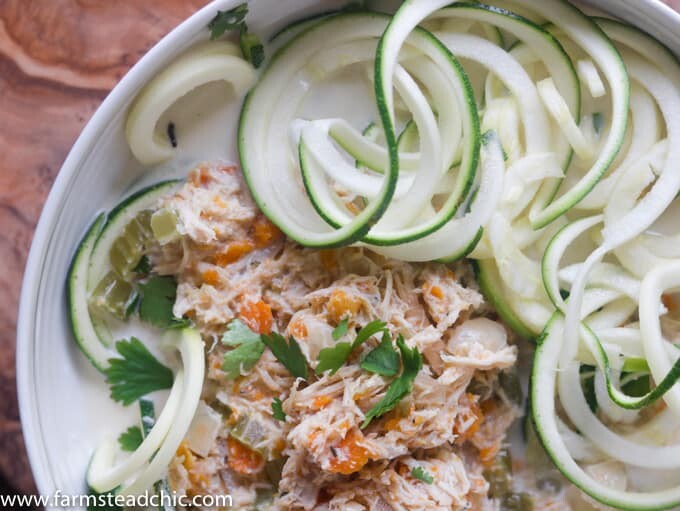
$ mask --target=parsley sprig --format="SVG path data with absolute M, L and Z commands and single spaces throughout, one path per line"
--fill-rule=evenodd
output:
M 155 275 L 150 277 L 147 281 L 139 284 L 139 289 L 141 296 L 139 304 L 139 313 L 140 319 L 160 328 L 166 329 L 171 328 L 182 328 L 189 325 L 188 320 L 175 317 L 173 313 L 173 307 L 176 299 L 177 289 L 177 283 L 173 276 L 161 276 Z
M 400 364 L 400 360 L 399 353 L 394 349 L 389 331 L 385 330 L 380 344 L 365 356 L 360 365 L 361 368 L 367 371 L 384 376 L 395 376 L 399 370 Z M 403 343 L 403 338 L 400 334 L 399 338 Z
M 244 22 L 248 11 L 248 7 L 247 3 L 243 3 L 230 10 L 226 11 L 222 11 L 218 10 L 216 16 L 212 19 L 208 25 L 211 33 L 211 39 L 214 40 L 222 36 L 228 31 L 239 28 Z
M 273 417 L 278 420 L 284 422 L 286 421 L 286 414 L 283 410 L 282 406 L 282 402 L 280 398 L 276 397 L 272 402 L 271 405 Z
M 228 346 L 235 347 L 224 355 L 222 369 L 226 374 L 228 379 L 234 379 L 240 376 L 243 371 L 250 371 L 260 359 L 265 347 L 260 335 L 254 332 L 242 321 L 238 319 L 234 319 L 229 324 L 222 338 L 222 343 Z
M 105 369 L 106 381 L 111 387 L 111 398 L 127 406 L 142 397 L 154 391 L 171 388 L 173 381 L 173 374 L 172 370 L 158 361 L 149 351 L 139 339 L 132 337 L 128 340 L 121 340 L 116 343 L 116 349 L 122 358 L 109 358 L 109 367 Z
M 421 466 L 417 466 L 412 469 L 411 475 L 415 478 L 428 484 L 433 484 L 434 480 L 433 476 L 422 467 Z
M 118 440 L 121 450 L 125 451 L 134 452 L 142 444 L 143 440 L 143 436 L 141 428 L 138 426 L 131 426 L 124 432 L 118 437 Z
M 286 368 L 289 372 L 295 376 L 306 380 L 308 376 L 308 370 L 306 358 L 302 352 L 298 343 L 293 336 L 289 337 L 288 341 L 280 334 L 273 332 L 269 334 L 262 334 L 260 337 L 262 342 L 271 350 L 274 355 Z
M 322 349 L 319 353 L 318 360 L 318 364 L 315 371 L 318 376 L 329 370 L 331 375 L 336 373 L 347 360 L 352 352 L 374 335 L 382 331 L 386 328 L 386 323 L 381 321 L 373 321 L 364 326 L 358 333 L 356 337 L 352 343 L 346 342 L 340 342 L 331 347 Z M 342 337 L 339 334 L 338 338 Z
M 338 341 L 342 337 L 347 334 L 348 330 L 348 319 L 342 319 L 338 324 L 332 332 L 332 337 L 334 341 Z
M 392 381 L 384 397 L 372 408 L 367 413 L 361 428 L 367 427 L 373 419 L 381 416 L 395 408 L 398 403 L 407 395 L 412 391 L 413 383 L 418 373 L 422 367 L 422 356 L 416 347 L 410 349 L 401 336 L 397 341 L 397 345 L 401 353 L 403 369 L 399 377 Z
M 257 35 L 249 32 L 245 21 L 248 11 L 248 7 L 247 3 L 243 3 L 232 9 L 227 11 L 218 11 L 217 15 L 212 19 L 208 25 L 211 35 L 211 40 L 217 39 L 223 35 L 228 31 L 239 30 L 239 43 L 244 58 L 250 62 L 255 68 L 259 68 L 265 58 L 264 47 Z

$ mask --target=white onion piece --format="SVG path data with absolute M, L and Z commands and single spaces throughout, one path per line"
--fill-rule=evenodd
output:
M 133 154 L 143 165 L 152 165 L 173 157 L 173 150 L 165 134 L 156 133 L 156 126 L 162 114 L 181 97 L 200 86 L 213 81 L 223 80 L 230 84 L 237 95 L 245 93 L 255 82 L 256 73 L 252 65 L 239 57 L 240 51 L 236 45 L 222 41 L 216 41 L 200 45 L 190 50 L 165 68 L 148 83 L 136 98 L 128 115 L 125 128 L 126 138 Z

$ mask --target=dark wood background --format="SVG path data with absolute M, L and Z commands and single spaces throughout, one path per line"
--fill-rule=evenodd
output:
M 156 42 L 174 26 L 208 1 L 204 0 L 167 0 L 150 2 L 139 0 L 0 0 L 0 214 L 0 384 L 0 493 L 20 492 L 33 493 L 35 489 L 24 450 L 16 398 L 14 361 L 16 316 L 22 275 L 34 228 L 54 178 L 81 129 L 108 92 L 131 66 Z M 676 9 L 680 9 L 680 0 L 668 0 Z

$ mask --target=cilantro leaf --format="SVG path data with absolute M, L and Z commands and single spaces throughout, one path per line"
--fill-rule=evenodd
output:
M 265 345 L 258 339 L 257 341 L 244 343 L 237 347 L 225 353 L 223 360 L 222 369 L 225 372 L 228 379 L 235 379 L 242 375 L 242 371 L 250 371 L 260 359 L 264 351 Z
M 177 284 L 173 276 L 158 276 L 156 275 L 151 277 L 144 283 L 139 284 L 139 289 L 141 294 L 141 298 L 139 304 L 139 313 L 140 319 L 160 328 L 175 328 L 187 326 L 189 322 L 183 319 L 177 318 L 173 315 L 173 308 L 175 301 Z
M 337 341 L 347 333 L 348 329 L 348 319 L 344 319 L 339 322 L 337 326 L 332 332 L 332 336 L 333 340 Z
M 396 341 L 401 354 L 403 369 L 401 375 L 391 383 L 384 397 L 372 408 L 367 413 L 361 428 L 367 427 L 374 418 L 381 416 L 395 408 L 398 403 L 407 395 L 412 391 L 413 382 L 422 367 L 422 357 L 415 346 L 413 349 L 409 349 L 402 337 Z
M 239 28 L 244 21 L 248 11 L 248 6 L 245 2 L 228 11 L 222 11 L 218 10 L 217 15 L 209 22 L 208 27 L 211 32 L 211 39 L 214 40 L 222 36 L 227 31 Z
M 242 53 L 244 58 L 250 62 L 255 68 L 259 68 L 263 62 L 265 58 L 264 48 L 258 36 L 248 31 L 247 25 L 244 22 L 241 26 L 240 36 L 239 40 Z
M 291 335 L 288 342 L 281 334 L 273 332 L 269 335 L 261 334 L 261 341 L 271 350 L 274 355 L 288 370 L 293 375 L 300 378 L 307 379 L 308 373 L 307 362 L 297 342 Z
M 133 452 L 142 444 L 143 440 L 143 435 L 141 429 L 137 426 L 130 427 L 118 437 L 118 440 L 121 450 Z
M 107 382 L 111 387 L 111 397 L 114 401 L 118 401 L 127 406 L 142 397 L 154 391 L 171 388 L 173 381 L 173 371 L 161 363 L 153 356 L 139 339 L 132 337 L 129 341 L 121 340 L 116 343 L 116 349 L 122 358 L 109 358 L 109 367 L 104 370 Z
M 226 331 L 223 335 L 221 340 L 223 344 L 230 346 L 239 346 L 243 344 L 260 341 L 260 335 L 251 330 L 246 323 L 239 319 L 234 319 L 229 324 Z
M 399 370 L 400 362 L 399 354 L 394 348 L 389 333 L 385 330 L 380 344 L 366 355 L 359 366 L 366 371 L 384 376 L 395 376 Z M 403 340 L 401 336 L 399 338 Z
M 435 481 L 432 475 L 420 466 L 417 466 L 412 469 L 411 475 L 415 478 L 428 484 L 431 484 Z
M 273 413 L 273 417 L 280 421 L 285 422 L 286 418 L 286 415 L 282 408 L 282 403 L 281 399 L 277 397 L 278 398 L 274 398 L 273 403 L 272 401 L 271 406 Z
M 315 371 L 318 376 L 327 370 L 331 370 L 331 375 L 336 373 L 339 369 L 348 359 L 352 351 L 368 340 L 372 336 L 385 329 L 386 323 L 379 321 L 373 321 L 364 326 L 359 332 L 352 343 L 344 342 L 338 343 L 334 346 L 329 348 L 325 348 L 320 351 L 318 357 L 318 364 Z

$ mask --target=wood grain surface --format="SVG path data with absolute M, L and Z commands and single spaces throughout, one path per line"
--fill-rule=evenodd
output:
M 0 400 L 0 494 L 15 490 L 27 493 L 35 491 L 23 444 L 16 400 L 14 359 L 16 317 L 22 274 L 33 231 L 45 199 L 57 172 L 81 129 L 108 92 L 128 69 L 156 42 L 174 26 L 207 2 L 203 0 L 164 0 L 160 2 L 133 0 L 0 0 L 0 151 L 2 166 L 0 173 L 0 340 L 0 391 L 4 399 Z M 675 9 L 680 9 L 680 0 L 669 0 Z
M 168 31 L 207 2 L 203 0 L 165 0 L 158 2 L 130 0 L 0 0 L 0 151 L 2 166 L 0 173 L 0 333 L 0 443 L 0 493 L 15 491 L 30 493 L 35 491 L 22 440 L 15 386 L 15 327 L 22 273 L 32 237 L 44 200 L 63 161 L 82 128 L 109 91 L 135 62 Z

